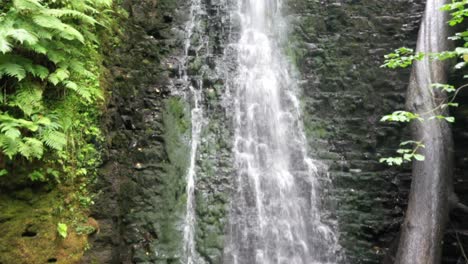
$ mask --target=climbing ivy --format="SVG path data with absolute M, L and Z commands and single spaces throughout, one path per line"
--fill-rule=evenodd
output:
M 458 61 L 454 67 L 457 71 L 463 68 L 468 64 L 468 29 L 456 34 L 448 39 L 459 41 L 460 45 L 452 51 L 445 51 L 438 53 L 427 53 L 419 52 L 415 53 L 413 49 L 402 47 L 385 56 L 385 62 L 381 67 L 393 69 L 400 68 L 406 68 L 412 65 L 414 61 L 419 61 L 425 58 L 432 60 L 438 60 L 457 59 Z M 424 147 L 424 142 L 420 141 L 407 141 L 400 144 L 401 148 L 397 150 L 398 156 L 381 158 L 380 161 L 389 165 L 398 165 L 415 160 L 422 161 L 426 158 L 417 152 Z M 381 122 L 423 122 L 427 120 L 435 119 L 451 123 L 455 122 L 455 118 L 451 116 L 435 115 L 424 118 L 418 114 L 407 111 L 396 111 L 391 114 L 382 117 Z M 468 17 L 468 0 L 453 0 L 452 2 L 443 6 L 440 10 L 450 12 L 451 18 L 448 22 L 450 26 L 456 26 L 465 21 L 465 17 Z M 468 83 L 456 88 L 454 85 L 434 83 L 431 88 L 440 90 L 448 95 L 448 100 L 442 102 L 433 109 L 428 114 L 435 113 L 436 111 L 446 109 L 452 107 L 458 107 L 458 103 L 454 102 L 461 89 L 468 87 Z M 463 78 L 467 79 L 468 75 L 464 75 Z M 408 148 L 404 146 L 412 146 L 412 148 Z
M 84 163 L 90 162 L 88 156 L 95 156 L 95 149 L 86 142 L 98 139 L 100 132 L 96 125 L 100 102 L 103 98 L 103 90 L 100 84 L 101 72 L 100 44 L 98 40 L 98 33 L 106 28 L 112 20 L 112 0 L 3 0 L 0 7 L 0 166 L 12 161 L 24 159 L 28 161 L 43 160 L 46 154 L 50 156 L 47 160 L 50 166 L 46 169 L 42 169 L 29 174 L 33 180 L 44 180 L 48 176 L 58 179 L 58 172 L 50 167 L 57 167 L 61 170 L 72 170 L 76 173 L 86 174 Z M 0 176 L 7 175 L 6 169 L 1 169 Z

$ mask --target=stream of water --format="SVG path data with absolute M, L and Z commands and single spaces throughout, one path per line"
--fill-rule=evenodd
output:
M 319 195 L 320 185 L 317 162 L 308 157 L 306 148 L 307 144 L 300 118 L 300 106 L 297 94 L 296 83 L 290 72 L 292 67 L 282 53 L 281 45 L 287 37 L 286 24 L 281 15 L 282 0 L 239 0 L 234 15 L 240 17 L 240 38 L 237 44 L 238 62 L 237 74 L 233 82 L 233 87 L 230 100 L 234 102 L 235 122 L 234 152 L 236 163 L 237 175 L 229 219 L 229 228 L 225 251 L 225 263 L 242 264 L 294 264 L 337 263 L 337 237 L 333 227 L 323 222 Z
M 201 0 L 192 0 L 190 8 L 190 18 L 186 28 L 186 40 L 184 50 L 184 56 L 181 65 L 179 74 L 188 91 L 184 95 L 191 99 L 191 103 L 192 107 L 191 112 L 191 136 L 189 162 L 186 178 L 187 181 L 186 192 L 187 201 L 186 206 L 186 213 L 183 232 L 184 236 L 184 263 L 189 264 L 197 264 L 197 256 L 195 246 L 195 226 L 196 222 L 195 199 L 196 163 L 197 152 L 200 142 L 200 136 L 204 122 L 203 109 L 201 103 L 203 84 L 199 77 L 193 76 L 189 76 L 187 70 L 189 62 L 189 53 L 191 48 L 197 51 L 205 44 L 203 39 L 198 39 L 199 47 L 192 47 L 192 40 L 193 36 L 200 28 L 200 17 L 203 12 L 202 7 Z M 192 84 L 197 82 L 197 88 Z
M 231 17 L 237 17 L 240 25 L 236 43 L 229 45 L 235 49 L 235 72 L 228 75 L 226 94 L 224 100 L 230 104 L 229 111 L 233 116 L 234 125 L 233 150 L 236 173 L 233 180 L 234 188 L 231 197 L 229 219 L 225 244 L 223 264 L 329 264 L 338 263 L 339 259 L 336 255 L 339 250 L 335 226 L 330 221 L 324 222 L 320 194 L 321 186 L 319 163 L 307 156 L 307 142 L 302 125 L 296 80 L 292 76 L 292 67 L 282 52 L 282 43 L 287 42 L 286 24 L 281 14 L 282 0 L 230 0 L 233 7 Z M 195 238 L 196 216 L 195 208 L 196 164 L 197 150 L 204 121 L 201 99 L 201 80 L 196 90 L 192 84 L 196 79 L 188 75 L 186 70 L 194 34 L 198 33 L 202 8 L 201 0 L 191 0 L 190 19 L 186 29 L 187 37 L 183 70 L 180 75 L 187 85 L 192 104 L 192 131 L 190 161 L 187 173 L 187 203 L 184 227 L 184 264 L 201 263 L 195 248 Z

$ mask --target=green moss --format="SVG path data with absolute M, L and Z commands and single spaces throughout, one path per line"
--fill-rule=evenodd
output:
M 324 122 L 320 121 L 311 121 L 309 122 L 305 122 L 304 126 L 305 130 L 306 136 L 309 139 L 326 139 L 329 135 L 328 131 L 327 130 L 327 126 Z M 308 114 L 303 114 L 306 115 Z M 311 119 L 306 119 L 309 120 Z
M 61 239 L 57 233 L 57 223 L 64 220 L 66 214 L 70 216 L 70 210 L 66 213 L 61 213 L 63 197 L 58 190 L 47 192 L 38 189 L 33 196 L 28 195 L 28 201 L 16 199 L 6 195 L 0 195 L 0 228 L 1 232 L 0 247 L 0 263 L 37 264 L 47 263 L 50 259 L 56 259 L 58 263 L 77 263 L 83 254 L 86 246 L 86 236 L 81 236 L 77 234 L 71 229 L 66 239 Z M 29 188 L 28 193 L 32 192 Z
M 165 149 L 168 160 L 162 164 L 163 169 L 159 178 L 161 182 L 158 187 L 158 191 L 159 195 L 156 199 L 158 210 L 152 215 L 147 217 L 155 220 L 154 228 L 158 236 L 158 240 L 155 246 L 157 255 L 162 257 L 161 261 L 170 258 L 175 258 L 180 255 L 181 244 L 182 240 L 182 232 L 178 229 L 178 225 L 184 214 L 186 201 L 185 192 L 186 183 L 185 178 L 188 166 L 190 150 L 189 147 L 190 125 L 190 117 L 188 107 L 183 99 L 174 97 L 165 100 L 165 107 L 163 113 L 163 117 Z

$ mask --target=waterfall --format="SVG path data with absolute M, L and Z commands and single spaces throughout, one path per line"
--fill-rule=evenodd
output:
M 237 8 L 232 16 L 238 16 L 240 21 L 240 35 L 237 45 L 237 71 L 231 83 L 231 91 L 226 93 L 228 97 L 226 101 L 232 101 L 234 117 L 234 141 L 233 148 L 237 172 L 231 202 L 228 231 L 224 253 L 224 263 L 245 264 L 268 264 L 273 263 L 290 264 L 335 263 L 339 261 L 337 255 L 338 250 L 337 237 L 334 225 L 324 221 L 321 203 L 320 190 L 321 172 L 318 163 L 307 156 L 307 143 L 300 119 L 300 104 L 297 95 L 297 84 L 291 73 L 291 66 L 282 52 L 281 45 L 286 39 L 285 22 L 281 14 L 282 0 L 238 0 Z
M 191 112 L 191 136 L 190 149 L 189 164 L 186 175 L 187 186 L 186 187 L 186 195 L 187 199 L 186 206 L 186 213 L 183 230 L 184 264 L 192 264 L 197 263 L 197 257 L 195 247 L 195 226 L 196 222 L 195 199 L 196 162 L 197 151 L 200 141 L 200 136 L 204 121 L 203 110 L 201 102 L 203 83 L 199 77 L 195 76 L 190 76 L 187 71 L 188 65 L 190 61 L 189 53 L 191 49 L 198 51 L 205 43 L 200 35 L 200 41 L 197 40 L 199 47 L 192 47 L 193 36 L 200 30 L 200 17 L 203 13 L 201 0 L 192 0 L 190 6 L 190 17 L 186 27 L 186 37 L 184 50 L 184 54 L 181 65 L 179 75 L 182 79 L 183 87 L 188 88 L 183 95 L 187 98 L 191 98 L 191 103 L 192 107 Z M 195 88 L 194 83 L 197 84 Z

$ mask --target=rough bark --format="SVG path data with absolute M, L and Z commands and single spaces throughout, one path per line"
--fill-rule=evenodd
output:
M 413 178 L 406 216 L 401 228 L 401 235 L 395 263 L 400 264 L 423 264 L 440 263 L 442 241 L 450 207 L 450 197 L 453 193 L 452 179 L 453 145 L 451 130 L 447 122 L 434 119 L 427 120 L 431 116 L 445 113 L 439 110 L 432 112 L 447 96 L 431 87 L 431 83 L 446 83 L 448 66 L 446 62 L 431 61 L 427 58 L 414 64 L 408 89 L 407 100 L 407 108 L 411 111 L 418 113 L 426 119 L 424 122 L 415 121 L 412 127 L 413 139 L 424 141 L 425 147 L 421 152 L 426 157 L 424 162 L 414 161 L 413 166 Z M 417 52 L 439 52 L 449 49 L 447 20 L 448 16 L 447 12 L 440 11 L 440 7 L 445 4 L 446 0 L 427 0 L 425 13 L 420 29 L 417 47 Z

